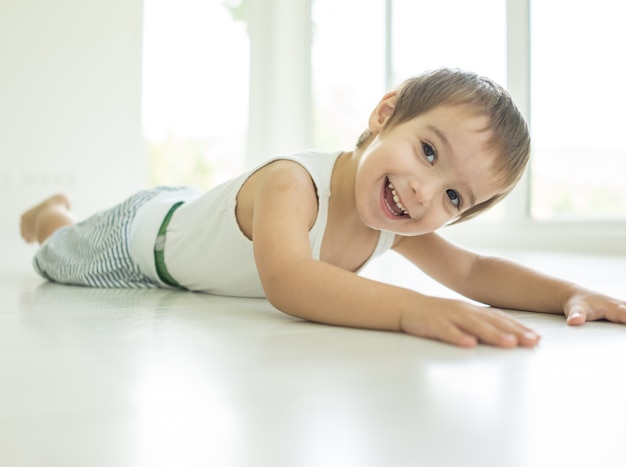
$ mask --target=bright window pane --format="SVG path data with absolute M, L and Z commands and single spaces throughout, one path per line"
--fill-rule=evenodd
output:
M 597 0 L 592 3 L 567 0 L 533 1 L 531 12 L 532 51 L 531 116 L 533 139 L 532 186 L 532 215 L 538 219 L 607 219 L 626 218 L 626 140 L 623 135 L 626 125 L 626 88 L 623 83 L 626 72 L 626 56 L 623 51 L 626 38 L 622 3 L 611 0 Z
M 384 0 L 314 0 L 312 12 L 313 22 L 312 71 L 314 142 L 316 148 L 331 150 L 349 149 L 354 145 L 361 132 L 366 129 L 369 115 L 385 92 L 384 79 L 385 73 L 384 62 Z
M 502 85 L 506 85 L 506 2 L 502 0 L 441 0 L 433 1 L 393 0 L 393 67 L 396 80 L 401 81 L 422 71 L 443 66 L 464 68 L 488 76 Z
M 240 171 L 245 162 L 247 124 L 248 120 L 249 44 L 245 23 L 238 17 L 238 8 L 229 9 L 226 4 L 237 5 L 237 1 L 211 0 L 146 0 L 144 8 L 143 89 L 143 123 L 150 161 L 150 183 L 155 184 L 188 184 L 208 188 Z

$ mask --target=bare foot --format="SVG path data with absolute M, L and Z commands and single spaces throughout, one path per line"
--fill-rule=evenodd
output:
M 45 200 L 22 214 L 20 227 L 21 231 L 21 235 L 27 243 L 33 243 L 37 241 L 43 241 L 39 232 L 42 219 L 59 213 L 62 217 L 69 218 L 73 218 L 70 212 L 70 203 L 68 197 L 64 194 L 56 194 Z

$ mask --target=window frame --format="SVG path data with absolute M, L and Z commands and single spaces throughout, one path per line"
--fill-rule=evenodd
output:
M 540 221 L 532 218 L 530 209 L 531 195 L 529 170 L 504 202 L 505 220 L 499 223 L 473 223 L 451 227 L 447 236 L 453 240 L 486 248 L 531 249 L 595 254 L 626 255 L 626 221 Z M 531 92 L 530 86 L 531 58 L 531 0 L 507 0 L 507 87 L 522 112 L 528 119 L 532 129 L 530 118 Z

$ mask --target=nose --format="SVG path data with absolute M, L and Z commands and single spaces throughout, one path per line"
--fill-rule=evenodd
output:
M 421 206 L 425 207 L 429 206 L 435 196 L 438 189 L 437 184 L 433 181 L 418 180 L 414 180 L 411 184 L 411 188 L 413 192 L 415 201 Z

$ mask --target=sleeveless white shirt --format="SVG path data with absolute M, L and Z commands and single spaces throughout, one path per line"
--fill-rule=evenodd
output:
M 265 297 L 255 263 L 252 242 L 242 233 L 237 222 L 235 212 L 237 194 L 247 179 L 260 168 L 277 160 L 291 160 L 303 166 L 309 173 L 317 189 L 318 201 L 318 212 L 316 220 L 309 232 L 313 258 L 319 260 L 322 242 L 327 222 L 331 178 L 334 166 L 340 152 L 326 153 L 309 151 L 274 158 L 258 167 L 216 187 L 204 194 L 194 190 L 188 190 L 178 193 L 165 193 L 150 201 L 140 209 L 133 224 L 131 246 L 131 254 L 144 273 L 161 283 L 154 265 L 153 248 L 155 239 L 161 223 L 170 207 L 178 201 L 186 201 L 174 214 L 167 229 L 164 251 L 166 267 L 173 278 L 182 286 L 190 290 L 220 295 L 244 297 Z M 361 269 L 372 259 L 390 249 L 395 236 L 388 232 L 381 231 L 374 251 Z

